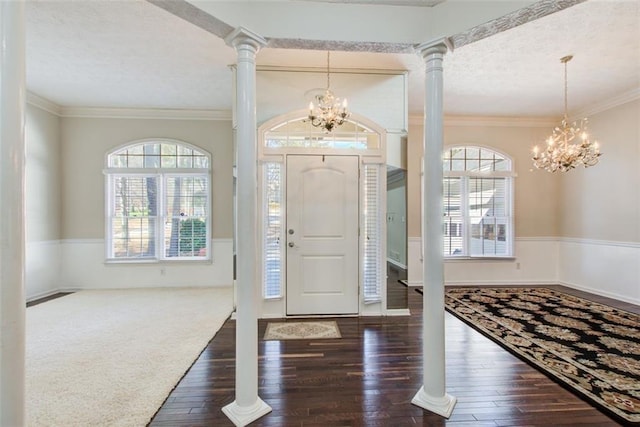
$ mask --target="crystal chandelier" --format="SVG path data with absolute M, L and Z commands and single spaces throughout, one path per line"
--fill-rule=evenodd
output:
M 327 85 L 324 94 L 316 95 L 317 107 L 310 101 L 308 120 L 313 126 L 322 128 L 325 133 L 330 133 L 336 127 L 343 124 L 351 114 L 347 108 L 347 101 L 345 98 L 341 103 L 339 98 L 336 97 L 330 89 L 330 52 L 327 52 Z
M 568 120 L 567 81 L 567 63 L 574 57 L 570 55 L 564 57 L 560 60 L 564 65 L 564 115 L 560 126 L 554 128 L 552 134 L 547 140 L 547 147 L 541 151 L 536 145 L 533 150 L 533 162 L 535 167 L 550 172 L 566 172 L 580 165 L 587 167 L 592 166 L 598 163 L 600 154 L 598 142 L 590 140 L 587 131 L 588 122 L 586 118 L 570 124 Z M 577 138 L 577 142 L 572 142 Z

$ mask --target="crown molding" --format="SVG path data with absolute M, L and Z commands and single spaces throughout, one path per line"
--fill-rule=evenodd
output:
M 444 126 L 479 126 L 502 127 L 549 127 L 557 124 L 557 118 L 543 117 L 518 117 L 484 116 L 444 116 Z M 421 125 L 423 122 L 423 116 L 419 114 L 413 114 L 409 116 L 409 125 Z
M 579 111 L 571 116 L 579 118 L 591 116 L 630 102 L 640 99 L 640 88 L 635 88 L 616 96 L 595 104 L 589 107 Z
M 364 74 L 387 75 L 408 75 L 409 71 L 405 69 L 376 69 L 370 68 L 366 69 L 362 68 L 332 68 L 330 70 L 331 74 Z M 260 65 L 256 66 L 256 71 L 292 72 L 309 73 L 318 73 L 327 74 L 327 68 L 313 67 L 289 66 Z
M 218 120 L 222 121 L 231 120 L 231 110 L 196 110 L 140 108 L 110 108 L 88 107 L 67 107 L 61 106 L 28 90 L 25 97 L 27 103 L 57 116 L 62 117 L 89 118 L 116 118 L 139 119 L 165 119 L 188 120 Z
M 231 120 L 231 110 L 192 110 L 170 109 L 119 108 L 74 107 L 73 107 L 61 107 L 60 117 L 87 118 L 114 118 L 137 119 L 155 119 L 196 120 L 220 120 L 222 121 Z
M 61 109 L 62 107 L 49 100 L 27 90 L 26 95 L 26 103 L 41 109 L 57 116 L 61 116 Z

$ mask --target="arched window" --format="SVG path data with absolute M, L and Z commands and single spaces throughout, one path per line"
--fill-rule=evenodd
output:
M 512 162 L 507 156 L 487 148 L 474 146 L 449 147 L 444 151 L 443 164 L 444 178 L 443 182 L 444 226 L 444 257 L 509 257 L 513 255 L 513 182 Z
M 106 174 L 107 184 L 106 220 L 107 224 L 107 258 L 111 260 L 136 261 L 179 260 L 201 260 L 210 259 L 210 155 L 184 142 L 164 139 L 137 141 L 108 153 Z

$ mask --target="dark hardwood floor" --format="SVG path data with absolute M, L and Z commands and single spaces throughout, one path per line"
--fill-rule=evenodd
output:
M 407 280 L 407 271 L 390 263 L 387 263 L 387 307 L 390 309 L 408 309 L 408 294 L 410 290 L 407 286 L 399 282 L 399 280 Z
M 327 340 L 259 341 L 259 395 L 274 410 L 251 425 L 260 426 L 400 426 L 418 425 L 429 426 L 615 426 L 620 424 L 447 313 L 445 322 L 446 334 L 447 391 L 459 400 L 449 420 L 414 406 L 410 402 L 422 383 L 421 343 L 422 323 L 422 296 L 410 288 L 407 295 L 411 316 L 344 318 L 337 318 L 343 338 Z M 229 319 L 166 400 L 151 422 L 150 426 L 233 426 L 220 409 L 234 400 L 235 356 L 235 322 Z M 264 334 L 267 322 L 260 320 L 259 337 Z M 566 292 L 586 296 L 569 288 L 555 287 Z M 615 304 L 615 301 L 591 296 L 596 300 Z

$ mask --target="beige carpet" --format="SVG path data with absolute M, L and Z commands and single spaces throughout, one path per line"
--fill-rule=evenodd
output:
M 27 308 L 26 389 L 28 426 L 53 426 L 145 426 L 186 371 L 232 312 L 232 288 L 110 290 L 83 291 Z
M 281 340 L 304 339 L 322 339 L 341 338 L 340 331 L 335 321 L 306 321 L 302 322 L 268 322 L 264 337 L 264 340 Z

